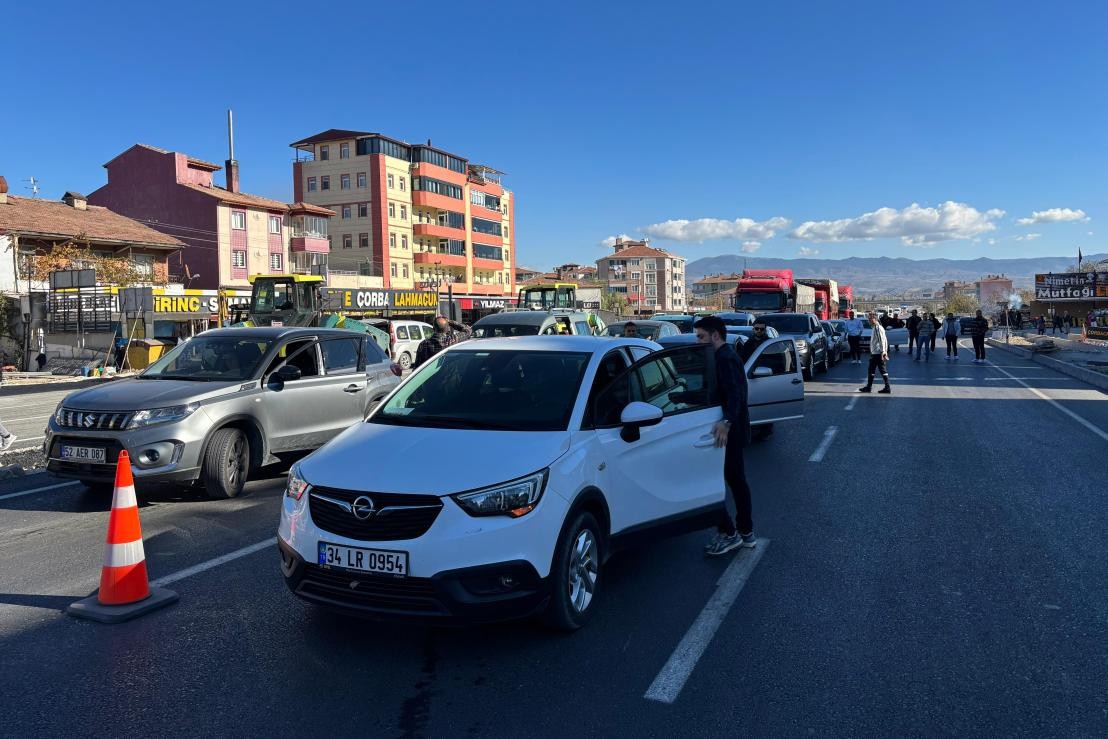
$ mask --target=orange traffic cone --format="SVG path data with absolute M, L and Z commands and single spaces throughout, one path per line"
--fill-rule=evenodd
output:
M 108 527 L 104 560 L 102 569 L 98 601 L 104 605 L 122 605 L 137 602 L 149 596 L 150 592 L 137 501 L 128 452 L 120 451 L 117 467 L 114 492 Z
M 72 615 L 110 623 L 127 620 L 178 600 L 176 593 L 158 588 L 151 589 L 148 578 L 135 487 L 128 453 L 124 450 L 119 453 L 112 506 L 110 513 L 99 591 L 96 595 L 70 605 L 66 611 Z

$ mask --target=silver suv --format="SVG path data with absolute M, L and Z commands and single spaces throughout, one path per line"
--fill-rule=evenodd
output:
M 120 450 L 128 450 L 137 484 L 160 482 L 190 483 L 199 479 L 213 498 L 237 497 L 252 470 L 278 461 L 280 455 L 316 449 L 346 428 L 363 419 L 399 382 L 400 370 L 366 334 L 334 329 L 269 327 L 215 329 L 203 333 L 171 350 L 139 375 L 70 394 L 59 405 L 46 430 L 45 448 L 49 470 L 60 477 L 80 480 L 94 488 L 110 488 Z

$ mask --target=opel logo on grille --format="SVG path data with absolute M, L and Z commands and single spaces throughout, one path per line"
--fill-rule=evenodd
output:
M 82 423 L 86 428 L 92 428 L 96 423 L 96 417 L 90 414 L 85 414 L 83 418 Z
M 358 519 L 363 521 L 369 519 L 375 512 L 374 502 L 368 496 L 360 496 L 353 501 L 351 508 L 353 515 Z

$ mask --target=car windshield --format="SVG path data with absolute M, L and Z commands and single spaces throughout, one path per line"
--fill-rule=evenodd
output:
M 473 333 L 474 338 L 492 338 L 505 337 L 538 335 L 540 326 L 533 324 L 492 324 L 494 325 L 474 326 Z
M 809 330 L 809 320 L 807 316 L 801 315 L 795 315 L 779 314 L 777 315 L 764 315 L 760 318 L 765 322 L 767 326 L 772 326 L 782 333 L 807 334 Z
M 531 431 L 559 431 L 567 428 L 583 375 L 592 355 L 581 352 L 542 352 L 507 349 L 493 350 L 455 350 L 438 355 L 423 367 L 391 397 L 382 408 L 368 419 L 372 423 L 423 427 L 483 430 Z
M 225 335 L 208 337 L 201 335 L 175 347 L 139 375 L 139 379 L 161 379 L 207 381 L 238 381 L 252 378 L 272 345 L 272 341 L 266 338 L 230 336 Z
M 737 294 L 735 308 L 739 310 L 756 311 L 776 311 L 784 307 L 784 297 L 781 293 L 775 292 L 741 292 Z
M 658 338 L 661 328 L 660 324 L 650 325 L 639 323 L 635 325 L 635 334 L 630 338 L 638 338 L 650 340 L 655 340 Z M 625 336 L 624 331 L 625 323 L 608 324 L 607 329 L 607 336 L 621 337 Z
M 748 326 L 752 324 L 753 317 L 749 315 L 733 315 L 731 316 L 717 316 L 728 326 Z
M 670 323 L 676 326 L 681 333 L 694 333 L 694 319 L 691 317 L 671 317 L 663 316 L 656 319 Z

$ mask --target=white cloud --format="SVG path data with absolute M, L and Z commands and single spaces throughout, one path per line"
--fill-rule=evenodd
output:
M 618 236 L 610 236 L 602 240 L 599 245 L 606 248 L 611 248 L 615 245 L 617 238 L 620 238 L 626 240 L 632 239 L 632 237 L 626 234 L 621 234 Z
M 880 238 L 900 238 L 906 245 L 923 246 L 950 240 L 970 239 L 980 234 L 997 230 L 994 221 L 1004 216 L 1006 212 L 997 208 L 982 212 L 964 203 L 948 201 L 935 208 L 921 206 L 915 203 L 901 210 L 884 207 L 857 217 L 828 221 L 806 221 L 788 234 L 788 238 L 817 242 L 829 243 Z
M 748 254 L 755 253 L 761 248 L 762 244 L 757 241 L 744 241 L 741 246 L 741 251 Z
M 789 227 L 789 221 L 781 217 L 775 217 L 761 222 L 746 218 L 739 218 L 733 221 L 711 218 L 671 220 L 646 226 L 641 229 L 646 235 L 656 238 L 686 242 L 700 242 L 717 239 L 754 240 L 762 241 L 771 238 L 779 231 Z
M 1027 226 L 1035 224 L 1053 223 L 1058 222 L 1077 221 L 1088 222 L 1090 219 L 1083 210 L 1079 209 L 1061 208 L 1054 208 L 1046 210 L 1033 212 L 1031 217 L 1017 219 L 1016 224 L 1023 226 Z
M 1088 236 L 1093 236 L 1094 234 L 1094 232 L 1090 231 L 1088 232 Z
M 1032 241 L 1040 238 L 1043 235 L 1040 233 L 1029 233 L 1023 236 L 1019 236 L 1015 237 L 1015 241 Z
M 991 238 L 986 242 L 990 245 L 995 245 L 1000 242 L 995 238 Z
M 801 247 L 798 251 L 798 256 L 804 257 L 811 256 L 815 256 L 820 254 L 820 250 L 807 247 Z

